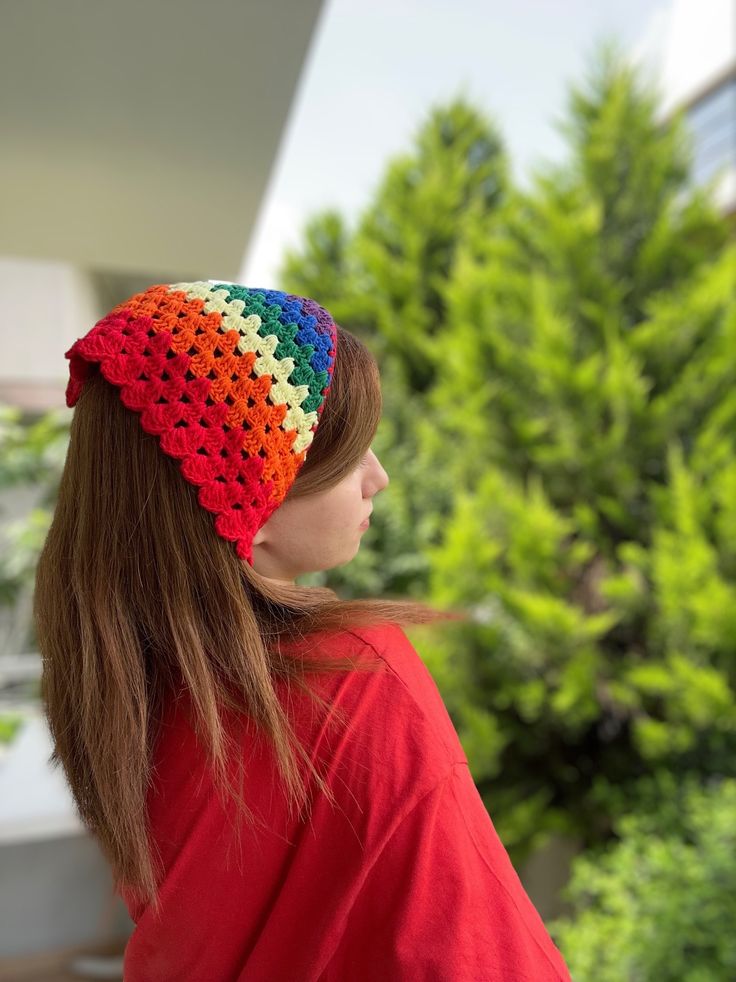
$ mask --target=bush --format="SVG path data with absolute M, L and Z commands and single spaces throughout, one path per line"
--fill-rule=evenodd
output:
M 702 787 L 692 780 L 678 788 L 675 776 L 664 772 L 649 784 L 649 812 L 622 817 L 616 827 L 618 841 L 601 852 L 579 856 L 574 862 L 572 876 L 563 894 L 575 907 L 573 915 L 547 924 L 564 954 L 575 982 L 726 982 L 736 976 L 736 779 L 722 779 Z

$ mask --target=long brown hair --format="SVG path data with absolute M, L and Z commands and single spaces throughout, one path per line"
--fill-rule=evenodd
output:
M 380 660 L 295 655 L 288 645 L 312 634 L 388 621 L 407 625 L 465 617 L 463 612 L 437 610 L 415 601 L 396 599 L 342 601 L 332 589 L 281 585 L 260 576 L 214 530 L 213 517 L 197 502 L 196 489 L 179 474 L 178 463 L 160 450 L 157 439 L 142 430 L 137 414 L 124 407 L 117 390 L 97 371 L 86 381 L 72 418 L 69 445 L 52 523 L 37 566 L 33 617 L 43 664 L 41 696 L 55 746 L 50 762 L 62 765 L 83 822 L 97 838 L 112 867 L 117 887 L 124 886 L 158 909 L 158 877 L 146 817 L 146 795 L 151 777 L 152 750 L 165 701 L 179 682 L 188 691 L 198 734 L 203 739 L 219 793 L 238 805 L 247 822 L 254 819 L 225 767 L 233 746 L 221 711 L 245 714 L 271 742 L 291 813 L 307 805 L 306 789 L 297 758 L 303 762 L 323 793 L 335 800 L 294 732 L 274 689 L 275 679 L 295 684 L 325 708 L 326 702 L 307 685 L 306 676 L 315 671 L 381 670 Z M 355 468 L 372 442 L 381 416 L 380 377 L 374 357 L 357 337 L 338 328 L 338 351 L 331 386 L 315 437 L 289 496 L 312 494 L 330 488 Z

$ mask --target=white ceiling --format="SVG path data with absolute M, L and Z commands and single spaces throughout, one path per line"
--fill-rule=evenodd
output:
M 39 0 L 5 0 L 0 27 L 0 255 L 65 261 L 104 274 L 138 274 L 155 269 L 161 276 L 186 274 L 208 278 L 235 278 L 241 263 L 279 146 L 311 38 L 323 2 L 319 0 Z

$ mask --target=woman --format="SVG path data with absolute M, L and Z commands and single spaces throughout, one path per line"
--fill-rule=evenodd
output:
M 389 481 L 371 446 L 382 408 L 377 364 L 364 346 L 311 299 L 223 283 L 156 285 L 120 304 L 71 347 L 67 405 L 76 406 L 55 515 L 38 566 L 34 612 L 44 665 L 42 693 L 55 747 L 84 822 L 100 842 L 136 926 L 125 952 L 125 978 L 131 982 L 258 980 L 569 980 L 565 965 L 519 881 L 472 781 L 464 752 L 432 678 L 400 626 L 463 616 L 399 600 L 341 601 L 332 590 L 296 586 L 298 575 L 348 563 L 359 549 L 374 498 Z

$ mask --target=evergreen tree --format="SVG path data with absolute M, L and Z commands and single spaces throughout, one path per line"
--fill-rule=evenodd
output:
M 443 541 L 430 549 L 432 598 L 448 605 L 473 604 L 481 623 L 423 649 L 458 715 L 481 793 L 492 809 L 503 839 L 523 854 L 552 829 L 565 829 L 591 845 L 610 834 L 615 816 L 635 805 L 639 780 L 654 768 L 705 775 L 730 771 L 736 747 L 735 667 L 736 636 L 733 522 L 734 424 L 736 359 L 735 252 L 705 192 L 688 188 L 689 146 L 681 119 L 659 124 L 653 92 L 614 51 L 604 50 L 588 88 L 571 90 L 569 165 L 540 174 L 530 194 L 509 195 L 492 231 L 467 238 L 447 283 L 447 328 L 453 354 L 429 397 L 436 425 L 426 457 L 451 449 L 449 465 L 457 489 Z
M 736 469 L 734 446 L 736 327 L 734 248 L 706 190 L 690 187 L 690 142 L 682 119 L 658 120 L 656 91 L 612 48 L 603 48 L 585 84 L 571 89 L 566 127 L 570 153 L 564 166 L 543 168 L 526 194 L 510 187 L 499 137 L 471 107 L 457 103 L 434 111 L 413 152 L 395 162 L 353 236 L 339 236 L 347 274 L 340 282 L 346 327 L 366 335 L 381 358 L 387 409 L 377 445 L 394 487 L 377 499 L 375 548 L 322 580 L 348 593 L 365 588 L 424 593 L 437 603 L 472 608 L 474 620 L 416 638 L 459 730 L 477 784 L 516 862 L 554 830 L 570 832 L 592 846 L 611 835 L 616 816 L 636 806 L 641 780 L 658 767 L 700 777 L 732 770 L 736 737 L 734 694 Z M 302 260 L 293 255 L 286 268 L 288 288 L 305 268 L 316 296 L 321 296 L 319 264 L 311 244 Z M 476 144 L 487 153 L 481 177 L 466 162 Z M 460 122 L 473 134 L 459 137 Z

